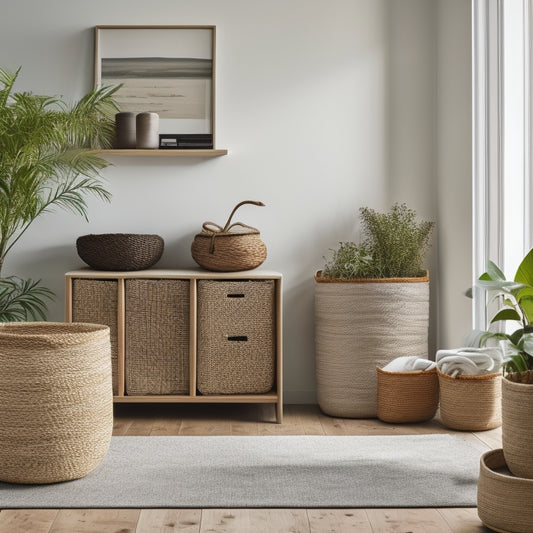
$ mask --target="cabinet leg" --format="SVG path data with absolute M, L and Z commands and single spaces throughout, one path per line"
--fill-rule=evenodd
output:
M 279 424 L 281 424 L 283 420 L 283 405 L 281 401 L 278 401 L 276 404 L 276 422 Z

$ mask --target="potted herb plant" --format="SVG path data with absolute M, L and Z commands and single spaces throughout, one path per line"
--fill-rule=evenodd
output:
M 105 200 L 110 200 L 110 193 L 101 185 L 99 171 L 109 164 L 90 150 L 111 146 L 114 135 L 114 115 L 118 110 L 113 97 L 118 87 L 95 89 L 76 102 L 69 104 L 59 97 L 41 96 L 26 92 L 19 93 L 12 91 L 20 69 L 13 74 L 0 69 L 0 321 L 20 321 L 45 319 L 46 299 L 52 298 L 53 293 L 38 281 L 21 279 L 15 276 L 2 277 L 2 267 L 7 254 L 37 217 L 57 206 L 87 217 L 86 194 L 93 194 Z
M 369 208 L 361 208 L 362 239 L 360 243 L 342 241 L 322 270 L 315 274 L 315 333 L 317 394 L 320 407 L 327 415 L 360 418 L 377 416 L 376 390 L 377 386 L 376 367 L 380 367 L 400 356 L 428 357 L 429 296 L 429 276 L 423 265 L 434 223 L 418 220 L 415 211 L 398 202 L 385 214 Z
M 511 323 L 511 331 L 493 331 L 477 332 L 477 344 L 484 345 L 496 341 L 503 351 L 502 408 L 502 431 L 503 453 L 507 464 L 512 473 L 516 476 L 533 479 L 533 426 L 529 423 L 533 410 L 533 249 L 523 259 L 518 268 L 513 280 L 506 280 L 505 275 L 495 263 L 489 261 L 487 272 L 480 276 L 477 285 L 487 290 L 494 297 L 490 300 L 496 302 L 497 310 L 490 324 Z

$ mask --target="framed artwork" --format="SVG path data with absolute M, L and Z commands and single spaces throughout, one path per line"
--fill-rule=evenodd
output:
M 121 85 L 115 96 L 122 111 L 159 113 L 161 133 L 190 134 L 214 134 L 215 100 L 214 96 L 215 76 L 215 26 L 95 26 L 95 86 Z

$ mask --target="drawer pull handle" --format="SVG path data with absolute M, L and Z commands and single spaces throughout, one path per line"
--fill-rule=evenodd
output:
M 244 294 L 240 293 L 236 294 L 227 294 L 227 297 L 230 298 L 244 298 L 245 296 Z
M 228 341 L 231 341 L 244 342 L 248 341 L 248 337 L 246 336 L 229 336 L 227 337 Z

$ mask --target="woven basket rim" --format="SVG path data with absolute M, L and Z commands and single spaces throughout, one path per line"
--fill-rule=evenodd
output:
M 85 334 L 90 334 L 109 330 L 109 326 L 101 324 L 74 322 L 56 322 L 37 321 L 33 322 L 18 322 L 0 323 L 0 337 L 5 338 L 20 338 L 21 332 L 24 329 L 24 338 L 29 339 L 38 339 L 47 338 L 51 335 L 57 338 L 67 338 L 71 336 L 77 336 Z M 35 329 L 36 333 L 29 333 L 28 330 Z M 44 327 L 50 331 L 36 331 L 43 330 Z
M 517 382 L 510 379 L 509 380 L 507 376 L 504 376 L 504 379 L 507 385 L 513 386 L 517 389 L 531 387 L 533 386 L 533 383 L 527 383 Z
M 493 468 L 503 468 L 507 467 L 502 447 L 484 452 L 480 459 L 480 470 L 482 470 L 484 474 L 493 479 L 498 480 L 513 480 L 515 483 L 533 488 L 533 479 L 524 478 L 508 474 L 495 471 L 494 469 L 487 465 L 487 460 L 492 458 L 496 460 L 498 464 Z
M 384 375 L 395 376 L 425 376 L 429 375 L 436 374 L 436 369 L 435 367 L 429 370 L 423 371 L 395 372 L 391 372 L 384 370 L 380 367 L 376 367 L 377 372 Z
M 437 367 L 437 372 L 438 376 L 451 381 L 457 381 L 455 380 L 464 381 L 481 381 L 495 378 L 499 376 L 503 376 L 501 372 L 481 375 L 473 375 L 475 376 L 467 375 L 460 375 L 455 377 L 442 373 Z
M 319 283 L 418 283 L 429 282 L 429 271 L 425 269 L 425 273 L 423 276 L 398 278 L 328 278 L 322 277 L 322 270 L 318 270 L 315 274 L 315 281 Z
M 78 237 L 78 239 L 89 238 L 105 238 L 126 237 L 156 237 L 161 239 L 162 238 L 159 234 L 141 233 L 122 233 L 110 233 L 86 234 Z

